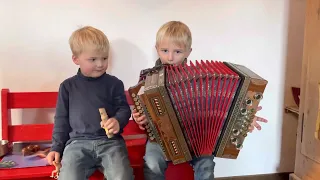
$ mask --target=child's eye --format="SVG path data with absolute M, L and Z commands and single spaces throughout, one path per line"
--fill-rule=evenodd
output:
M 161 50 L 164 52 L 169 52 L 166 50 Z
M 104 58 L 104 60 L 107 60 L 109 58 Z
M 177 53 L 181 53 L 181 51 L 176 51 Z
M 88 60 L 92 61 L 95 61 L 97 59 L 93 58 Z

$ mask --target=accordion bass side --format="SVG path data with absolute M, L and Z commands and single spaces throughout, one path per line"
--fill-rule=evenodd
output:
M 135 108 L 141 115 L 145 114 L 147 118 L 148 123 L 145 127 L 150 141 L 157 142 L 161 147 L 165 155 L 166 161 L 171 161 L 175 164 L 183 163 L 192 160 L 192 157 L 211 156 L 232 159 L 236 159 L 243 145 L 248 132 L 248 129 L 252 122 L 265 89 L 268 82 L 252 71 L 244 66 L 227 62 L 209 61 L 197 61 L 193 63 L 175 66 L 169 65 L 163 65 L 147 70 L 143 79 L 139 83 L 128 90 L 135 104 Z

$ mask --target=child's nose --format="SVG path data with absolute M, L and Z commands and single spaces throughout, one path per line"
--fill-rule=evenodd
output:
M 171 53 L 169 53 L 168 58 L 169 61 L 172 61 L 173 59 L 173 54 Z
M 97 64 L 96 63 L 97 67 L 102 67 L 103 65 L 102 61 L 97 61 L 96 60 Z

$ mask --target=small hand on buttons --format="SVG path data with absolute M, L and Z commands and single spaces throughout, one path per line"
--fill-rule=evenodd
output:
M 140 116 L 140 113 L 135 110 L 137 109 L 133 109 L 133 113 L 132 111 L 133 118 L 137 124 L 138 124 L 140 129 L 143 130 L 144 130 L 146 129 L 142 126 L 145 125 L 147 124 L 147 120 L 145 115 Z
M 118 120 L 117 120 L 114 118 L 110 118 L 106 120 L 102 120 L 100 124 L 102 128 L 107 129 L 109 130 L 107 131 L 111 134 L 117 134 L 119 132 L 119 128 L 120 129 Z
M 259 130 L 260 131 L 261 129 L 261 125 L 257 122 L 261 122 L 266 123 L 269 121 L 266 119 L 261 117 L 255 116 L 252 123 L 251 124 L 249 128 L 249 132 L 252 133 L 255 128 Z M 262 108 L 260 105 L 257 109 L 257 111 L 260 111 Z

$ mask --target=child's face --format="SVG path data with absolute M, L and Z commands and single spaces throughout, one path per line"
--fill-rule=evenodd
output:
M 192 51 L 191 47 L 190 49 L 186 49 L 186 48 L 182 46 L 178 46 L 173 43 L 169 41 L 164 39 L 161 43 L 159 43 L 157 47 L 156 47 L 158 55 L 160 59 L 163 64 L 173 64 L 177 65 L 183 62 L 185 58 L 187 58 L 191 52 Z
M 72 58 L 75 64 L 80 66 L 81 72 L 84 75 L 88 77 L 98 77 L 105 73 L 108 67 L 108 53 L 101 53 L 94 51 L 86 51 L 77 56 L 73 56 Z

